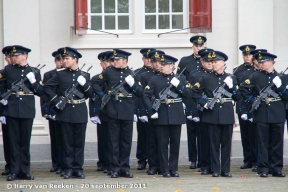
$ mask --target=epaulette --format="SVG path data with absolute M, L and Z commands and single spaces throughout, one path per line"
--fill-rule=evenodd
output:
M 61 68 L 56 70 L 58 71 L 56 72 L 66 70 L 68 68 Z
M 243 64 L 239 64 L 235 66 L 232 68 L 234 69 L 242 65 Z

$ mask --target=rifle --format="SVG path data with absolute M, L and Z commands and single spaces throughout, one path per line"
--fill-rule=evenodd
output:
M 261 101 L 265 99 L 265 103 L 268 104 L 269 102 L 268 97 L 271 96 L 274 98 L 276 98 L 280 95 L 276 93 L 272 90 L 272 86 L 275 84 L 273 82 L 268 85 L 267 85 L 261 90 L 259 95 L 254 101 L 250 107 L 249 112 L 251 113 L 258 109 L 259 105 L 260 105 Z M 285 73 L 288 68 L 288 66 L 286 69 L 279 74 L 279 78 L 280 77 Z
M 2 100 L 7 100 L 9 98 L 11 94 L 15 92 L 16 94 L 17 99 L 19 96 L 19 90 L 22 89 L 25 93 L 26 94 L 30 93 L 30 91 L 25 84 L 25 83 L 28 79 L 26 76 L 25 78 L 16 80 L 16 81 L 12 83 L 11 89 L 6 92 L 5 93 L 1 95 Z M 46 66 L 46 64 L 42 65 L 39 69 L 40 63 L 36 68 L 39 70 L 33 70 L 35 69 L 31 68 L 32 72 L 35 74 L 39 72 L 40 72 L 41 69 Z
M 105 109 L 104 108 L 108 102 L 109 102 L 112 97 L 113 96 L 114 96 L 116 101 L 118 101 L 119 100 L 118 95 L 119 93 L 123 94 L 124 97 L 126 97 L 130 94 L 125 90 L 124 86 L 126 83 L 126 81 L 122 81 L 122 82 L 116 84 L 112 86 L 110 91 L 109 91 L 102 97 L 101 101 L 102 101 L 101 105 L 101 109 Z M 141 70 L 138 70 L 135 74 L 132 70 L 131 75 L 132 77 L 136 77 L 134 76 Z
M 170 90 L 171 89 L 173 85 L 170 82 L 169 86 L 163 89 L 162 90 L 159 94 L 159 99 L 155 100 L 157 99 L 154 100 L 152 107 L 154 110 L 158 111 L 159 107 L 160 107 L 161 101 L 165 100 L 166 105 L 169 104 L 168 101 L 167 97 L 169 96 L 175 99 L 176 98 L 178 97 L 178 94 L 175 93 Z M 185 71 L 186 67 L 179 73 L 179 74 L 175 76 L 178 80 L 179 78 L 184 71 Z
M 74 101 L 73 97 L 76 96 L 82 99 L 84 96 L 85 95 L 76 89 L 76 88 L 79 84 L 77 81 L 75 84 L 70 86 L 64 93 L 64 97 L 60 102 L 56 104 L 56 107 L 61 110 L 63 110 L 66 105 L 66 103 L 69 101 L 67 100 L 71 100 L 72 103 L 74 103 Z M 86 65 L 85 62 L 81 68 L 80 67 L 81 73 L 84 77 L 86 75 L 84 74 L 83 74 L 82 70 L 85 65 Z M 91 65 L 87 70 L 87 73 L 92 67 Z
M 211 101 L 207 104 L 207 107 L 212 110 L 214 107 L 216 100 L 220 100 L 220 103 L 223 104 L 223 99 L 222 101 L 223 96 L 225 96 L 229 98 L 233 97 L 232 96 L 232 93 L 231 93 L 224 89 L 224 88 L 226 84 L 227 83 L 223 83 L 222 85 L 217 87 L 213 92 L 213 97 Z M 225 65 L 224 72 L 226 68 L 226 67 Z

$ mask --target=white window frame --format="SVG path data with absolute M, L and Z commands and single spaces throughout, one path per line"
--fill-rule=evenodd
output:
M 167 15 L 167 13 L 159 13 L 158 10 L 158 6 L 159 0 L 156 0 L 156 13 L 145 13 L 145 0 L 142 0 L 142 28 L 143 33 L 163 33 L 175 30 L 178 30 L 176 29 L 172 29 L 172 15 L 177 15 L 178 12 L 172 12 L 172 0 L 169 0 L 169 18 L 170 22 L 169 24 L 171 28 L 169 29 L 145 29 L 145 16 L 148 15 L 155 15 L 156 17 L 156 27 L 158 28 L 159 19 L 158 18 L 159 15 Z M 188 14 L 189 4 L 189 0 L 181 0 L 183 1 L 183 28 L 188 28 L 188 20 L 189 16 Z M 184 30 L 173 32 L 176 33 L 188 33 L 189 31 L 189 29 L 185 30 Z M 182 13 L 178 13 L 182 15 Z
M 102 25 L 103 29 L 100 30 L 102 31 L 119 34 L 129 34 L 133 33 L 132 25 L 133 19 L 132 21 L 133 16 L 132 7 L 132 0 L 128 0 L 129 2 L 129 13 L 118 13 L 118 0 L 115 0 L 115 13 L 104 13 L 104 0 L 100 1 L 102 2 L 102 13 L 91 13 L 91 0 L 87 0 L 87 8 L 88 24 L 88 28 L 91 28 L 91 16 L 102 16 Z M 129 30 L 118 30 L 118 16 L 129 16 Z M 116 30 L 105 30 L 105 22 L 104 17 L 109 15 L 114 16 L 115 16 L 115 21 L 116 27 L 115 25 Z M 107 35 L 107 33 L 91 30 L 88 29 L 87 31 L 87 35 L 88 34 Z

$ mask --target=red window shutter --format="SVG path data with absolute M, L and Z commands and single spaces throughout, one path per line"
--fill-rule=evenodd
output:
M 211 6 L 212 0 L 189 0 L 189 16 L 190 22 L 189 20 L 190 26 L 190 31 L 191 33 L 195 33 L 212 32 L 212 11 Z
M 87 34 L 88 22 L 87 7 L 87 0 L 75 0 L 75 30 L 76 34 L 80 35 Z

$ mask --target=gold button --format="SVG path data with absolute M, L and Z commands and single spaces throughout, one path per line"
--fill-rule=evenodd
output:
M 171 106 L 169 105 L 168 105 L 169 107 Z
M 21 71 L 24 72 L 24 70 Z
M 71 107 L 76 107 L 74 105 Z
M 22 100 L 22 98 L 19 99 Z
M 23 74 L 20 75 L 23 76 Z
M 219 107 L 222 108 L 222 106 Z
M 119 100 L 119 102 L 122 102 L 122 100 Z

